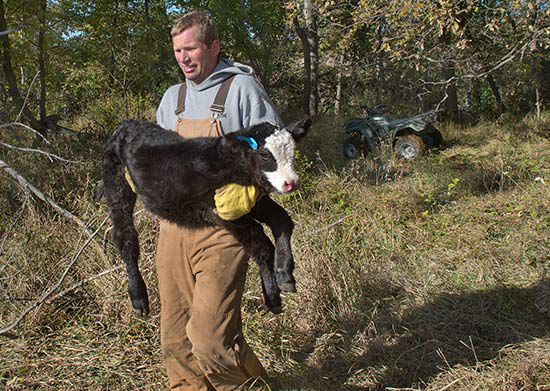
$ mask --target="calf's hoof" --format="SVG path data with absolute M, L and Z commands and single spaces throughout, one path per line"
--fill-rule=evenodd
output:
M 281 291 L 286 292 L 292 293 L 296 292 L 296 288 L 295 283 L 291 282 L 287 282 L 279 284 L 278 285 Z
M 279 314 L 283 312 L 282 307 L 282 305 L 278 305 L 280 306 L 270 307 L 268 307 L 268 310 L 274 314 Z
M 270 296 L 265 296 L 265 304 L 268 310 L 274 314 L 278 314 L 282 312 L 282 302 L 279 293 L 276 293 Z
M 284 292 L 296 292 L 295 280 L 294 279 L 291 273 L 284 271 L 278 271 L 276 274 L 276 278 L 277 284 L 280 290 Z
M 132 299 L 132 305 L 134 309 L 136 315 L 140 317 L 146 317 L 149 315 L 150 311 L 149 305 L 147 297 L 139 299 Z
M 142 308 L 138 309 L 134 308 L 134 311 L 136 315 L 142 318 L 144 318 L 148 317 L 149 313 L 149 309 Z

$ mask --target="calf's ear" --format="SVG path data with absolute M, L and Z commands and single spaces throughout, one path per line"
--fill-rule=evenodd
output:
M 311 118 L 307 117 L 303 119 L 292 123 L 286 127 L 286 130 L 290 132 L 296 142 L 300 141 L 307 133 L 312 123 Z

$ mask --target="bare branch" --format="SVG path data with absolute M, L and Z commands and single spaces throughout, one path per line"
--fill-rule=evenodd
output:
M 92 233 L 86 224 L 76 216 L 71 213 L 60 206 L 54 201 L 45 195 L 34 186 L 27 181 L 27 180 L 11 167 L 0 159 L 0 169 L 2 169 L 16 179 L 24 190 L 30 190 L 35 195 L 63 216 L 74 222 L 83 229 L 86 234 L 91 237 Z M 99 255 L 105 258 L 105 254 L 100 244 L 98 243 L 93 243 Z
M 17 150 L 25 152 L 34 152 L 46 155 L 52 163 L 54 159 L 65 162 L 70 163 L 78 163 L 80 162 L 65 159 L 57 155 L 37 149 L 29 148 L 17 147 L 6 143 L 0 142 L 0 145 L 4 146 L 8 148 Z
M 16 32 L 22 29 L 23 27 L 24 26 L 20 25 L 14 28 L 2 31 L 0 31 L 0 36 L 8 35 L 8 34 Z
M 108 274 L 125 268 L 124 263 L 119 265 L 115 266 L 105 270 L 99 273 L 84 279 L 74 284 L 68 288 L 60 292 L 45 301 L 49 304 L 54 301 L 63 296 L 69 292 L 74 290 L 84 285 L 89 282 Z
M 447 80 L 435 81 L 432 82 L 421 79 L 419 80 L 422 85 L 445 86 L 446 89 L 449 84 L 453 83 L 459 80 L 476 79 L 483 78 L 499 69 L 519 56 L 522 57 L 525 51 L 545 32 L 546 28 L 544 28 L 534 32 L 530 38 L 523 42 L 517 44 L 512 49 L 493 64 L 480 73 L 475 73 L 471 72 L 460 77 L 454 76 Z M 423 58 L 434 63 L 438 63 L 443 62 L 440 60 L 436 60 L 426 57 Z
M 37 135 L 42 138 L 42 140 L 46 142 L 47 144 L 51 144 L 50 143 L 41 133 L 29 126 L 20 122 L 10 122 L 12 123 L 8 123 L 1 125 L 0 124 L 0 129 L 4 128 L 17 127 L 22 127 L 28 130 L 29 130 Z
M 71 213 L 58 205 L 57 203 L 45 195 L 34 186 L 31 184 L 22 176 L 5 162 L 0 159 L 0 169 L 3 169 L 5 171 L 18 181 L 22 188 L 26 190 L 30 190 L 34 194 L 43 201 L 47 203 L 63 216 L 71 220 L 84 229 L 90 237 L 91 233 L 85 223 L 76 216 Z
M 27 307 L 12 323 L 0 330 L 0 335 L 9 333 L 12 330 L 22 321 L 27 314 L 47 301 L 51 294 L 60 287 L 71 269 L 78 259 L 84 250 L 107 221 L 109 217 L 107 215 L 97 229 L 93 232 L 80 249 L 77 250 L 73 256 L 69 264 L 65 269 L 62 275 L 56 284 L 55 284 L 42 294 L 40 298 L 32 304 Z M 70 289 L 61 292 L 53 297 L 59 297 L 69 291 Z M 106 273 L 100 273 L 101 276 Z
M 12 29 L 8 30 L 2 31 L 0 33 L 0 36 L 7 35 L 9 34 L 17 31 L 17 29 Z
M 341 223 L 346 219 L 350 216 L 349 215 L 346 215 L 339 217 L 337 220 L 325 226 L 311 232 L 308 232 L 308 234 L 313 235 L 315 235 L 323 231 L 328 230 Z
M 40 73 L 41 72 L 37 72 L 33 78 L 33 79 L 30 84 L 26 94 L 20 111 L 16 118 L 16 121 L 19 121 L 27 105 L 28 99 L 30 95 L 33 85 L 37 79 Z

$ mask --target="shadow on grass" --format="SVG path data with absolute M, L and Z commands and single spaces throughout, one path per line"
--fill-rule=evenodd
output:
M 462 294 L 444 294 L 420 307 L 412 309 L 399 318 L 394 316 L 390 304 L 378 309 L 376 318 L 360 322 L 356 319 L 340 319 L 338 323 L 338 338 L 334 339 L 333 344 L 312 364 L 311 356 L 318 346 L 304 346 L 294 359 L 304 364 L 299 374 L 283 377 L 274 389 L 287 390 L 297 389 L 318 390 L 382 390 L 388 387 L 420 387 L 441 372 L 446 371 L 458 364 L 473 367 L 482 362 L 495 358 L 505 346 L 548 336 L 550 332 L 548 319 L 543 316 L 535 304 L 539 298 L 542 285 L 537 285 L 529 288 L 501 287 L 489 290 Z M 362 332 L 364 336 L 371 334 L 368 338 L 358 339 L 353 337 Z M 376 333 L 368 332 L 375 324 Z M 373 309 L 365 307 L 367 313 Z M 549 284 L 547 280 L 540 284 Z

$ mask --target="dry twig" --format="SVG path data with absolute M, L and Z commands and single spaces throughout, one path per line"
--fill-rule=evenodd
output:
M 0 159 L 0 168 L 7 172 L 11 176 L 16 179 L 22 188 L 27 191 L 31 191 L 36 196 L 44 202 L 51 206 L 55 210 L 63 216 L 74 222 L 83 229 L 86 234 L 91 238 L 93 234 L 82 220 L 57 204 L 56 202 L 45 195 L 5 162 Z M 100 255 L 105 258 L 104 252 L 102 248 L 99 244 L 94 242 L 94 246 Z
M 84 250 L 107 221 L 110 216 L 107 216 L 81 247 L 75 253 L 69 264 L 65 269 L 62 275 L 56 284 L 55 284 L 42 294 L 40 298 L 23 310 L 17 318 L 10 324 L 0 330 L 0 335 L 9 333 L 12 330 L 22 321 L 27 314 L 47 301 L 61 296 L 71 290 L 83 284 L 88 281 L 103 275 L 109 271 L 102 272 L 83 281 L 82 284 L 78 283 L 74 285 L 70 288 L 61 292 L 50 299 L 49 298 L 52 293 L 60 287 L 71 269 L 78 259 Z M 113 268 L 109 272 L 117 269 Z
M 54 201 L 45 195 L 43 193 L 30 183 L 21 175 L 15 170 L 6 163 L 0 159 L 0 169 L 2 169 L 15 179 L 17 180 L 21 187 L 25 190 L 29 190 L 35 195 L 43 201 L 48 204 L 52 207 L 63 216 L 71 220 L 84 229 L 88 234 L 91 237 L 92 234 L 84 222 L 74 215 L 60 206 Z
M 29 126 L 20 122 L 10 122 L 12 123 L 8 123 L 0 125 L 0 129 L 5 128 L 17 127 L 21 127 L 31 131 L 32 132 L 41 138 L 42 138 L 42 140 L 48 144 L 50 143 L 45 137 L 36 130 Z
M 77 161 L 73 161 L 71 160 L 65 159 L 57 155 L 38 149 L 29 148 L 17 147 L 6 143 L 0 142 L 0 145 L 4 146 L 8 148 L 17 150 L 25 152 L 33 152 L 46 155 L 47 156 L 49 160 L 53 162 L 54 159 L 65 162 L 70 163 L 78 163 Z

